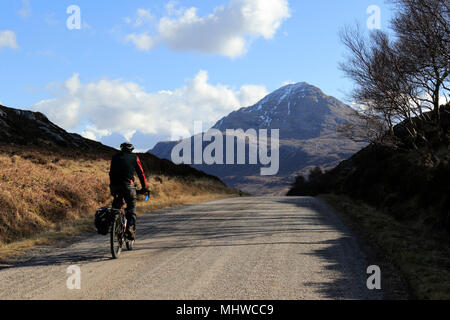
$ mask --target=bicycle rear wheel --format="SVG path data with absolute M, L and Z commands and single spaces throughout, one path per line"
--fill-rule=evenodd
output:
M 111 235 L 110 240 L 112 257 L 115 259 L 119 259 L 122 250 L 123 242 L 123 227 L 122 222 L 120 216 L 116 216 L 112 225 L 111 230 Z

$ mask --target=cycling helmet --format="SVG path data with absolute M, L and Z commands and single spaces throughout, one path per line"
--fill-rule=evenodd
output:
M 122 145 L 121 143 L 120 149 L 121 147 L 121 151 L 127 152 L 131 152 L 130 153 L 134 151 L 134 149 L 135 149 L 133 145 L 129 143 L 123 143 Z

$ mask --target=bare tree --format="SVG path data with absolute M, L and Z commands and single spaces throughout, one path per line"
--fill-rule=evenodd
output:
M 367 137 L 373 141 L 379 140 L 380 135 L 388 135 L 395 139 L 394 124 L 401 122 L 407 123 L 406 129 L 411 138 L 414 147 L 417 139 L 427 142 L 423 124 L 432 121 L 439 129 L 440 113 L 439 99 L 441 95 L 448 96 L 449 88 L 449 0 L 390 0 L 397 6 L 397 13 L 392 23 L 393 36 L 381 31 L 372 32 L 369 38 L 364 37 L 360 29 L 345 28 L 341 33 L 342 41 L 350 53 L 348 60 L 340 65 L 345 74 L 355 82 L 356 86 L 352 93 L 353 100 L 364 107 L 364 112 L 359 112 L 359 119 L 370 133 Z M 432 120 L 425 111 L 433 110 L 435 115 Z M 349 124 L 340 131 L 351 130 Z
M 371 143 L 395 146 L 394 135 L 385 134 L 389 131 L 388 123 L 382 114 L 376 114 L 374 110 L 359 105 L 355 111 L 352 121 L 347 121 L 337 127 L 337 134 L 358 143 Z
M 396 45 L 396 50 L 400 57 L 405 78 L 412 85 L 414 95 L 410 97 L 419 108 L 431 108 L 435 114 L 434 120 L 439 124 L 440 118 L 440 101 L 441 95 L 447 98 L 449 90 L 450 52 L 450 32 L 449 27 L 450 1 L 446 0 L 392 0 L 397 7 L 398 13 L 392 23 L 392 27 L 398 38 Z

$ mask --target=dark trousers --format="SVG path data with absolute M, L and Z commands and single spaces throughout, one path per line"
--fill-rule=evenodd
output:
M 136 205 L 137 199 L 136 186 L 131 184 L 124 184 L 120 185 L 111 185 L 110 187 L 111 193 L 114 198 L 113 202 L 112 207 L 116 209 L 121 209 L 125 202 L 127 204 L 126 213 L 126 218 L 128 222 L 128 226 L 135 226 L 136 222 Z

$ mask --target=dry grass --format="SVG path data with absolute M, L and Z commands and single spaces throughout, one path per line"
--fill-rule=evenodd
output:
M 51 152 L 44 154 L 39 151 L 25 148 L 1 147 L 0 155 L 0 259 L 21 253 L 39 244 L 49 244 L 68 236 L 84 231 L 93 230 L 93 215 L 98 207 L 111 204 L 112 199 L 109 192 L 109 180 L 108 176 L 110 155 L 79 155 L 71 153 L 67 155 Z M 238 193 L 213 180 L 186 177 L 182 178 L 161 176 L 150 178 L 152 193 L 149 203 L 138 201 L 138 212 L 154 210 L 173 206 L 233 196 Z
M 146 212 L 181 205 L 202 202 L 217 199 L 236 196 L 239 194 L 235 191 L 237 190 L 230 189 L 212 180 L 199 178 L 194 179 L 194 178 L 183 179 L 161 176 L 153 177 L 149 180 L 151 192 L 151 197 L 149 202 L 139 201 L 137 207 L 138 213 Z
M 38 233 L 55 228 L 61 223 L 82 218 L 100 204 L 105 204 L 109 200 L 108 188 L 107 164 L 105 160 L 97 162 L 90 160 L 83 160 L 79 162 L 69 159 L 56 159 L 31 153 L 17 155 L 0 154 L 0 206 L 1 210 L 0 221 L 0 243 L 6 243 L 32 236 Z
M 391 260 L 405 277 L 411 289 L 412 297 L 418 299 L 439 299 L 446 300 L 450 299 L 450 250 L 448 239 L 437 234 L 432 237 L 423 233 L 422 229 L 413 223 L 409 225 L 404 222 L 400 223 L 391 216 L 382 213 L 362 202 L 353 200 L 345 196 L 328 194 L 320 196 L 338 210 L 360 234 L 364 234 L 364 238 Z

